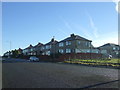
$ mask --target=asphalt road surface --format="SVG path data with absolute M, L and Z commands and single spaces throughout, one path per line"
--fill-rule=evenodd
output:
M 118 87 L 119 82 L 118 75 L 118 69 L 114 69 L 95 67 L 84 66 L 78 65 L 66 64 L 41 62 L 18 62 L 16 63 L 3 63 L 2 66 L 2 88 L 120 88 Z

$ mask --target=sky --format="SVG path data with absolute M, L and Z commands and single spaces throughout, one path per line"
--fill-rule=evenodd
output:
M 0 51 L 0 55 L 1 55 L 7 51 L 16 49 L 21 48 L 23 49 L 27 47 L 31 44 L 34 46 L 35 45 L 39 42 L 43 43 L 44 44 L 50 41 L 54 35 L 55 39 L 59 41 L 64 39 L 68 37 L 73 33 L 77 35 L 81 36 L 92 41 L 93 46 L 97 47 L 107 43 L 113 43 L 118 44 L 118 11 L 116 8 L 117 4 L 114 2 L 3 2 L 2 5 L 2 50 Z

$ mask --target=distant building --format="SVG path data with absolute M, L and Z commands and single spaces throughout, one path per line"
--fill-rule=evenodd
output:
M 20 47 L 18 50 L 18 53 L 19 55 L 23 53 L 23 51 Z
M 37 45 L 33 46 L 30 44 L 28 47 L 24 49 L 20 49 L 19 47 L 18 52 L 18 54 L 21 54 L 29 56 L 30 55 L 48 55 L 48 56 L 52 54 L 52 55 L 59 54 L 69 54 L 73 55 L 75 54 L 79 56 L 78 54 L 82 53 L 81 54 L 81 56 L 83 52 L 85 56 L 86 55 L 92 55 L 94 56 L 98 54 L 99 55 L 105 56 L 112 55 L 112 57 L 117 57 L 119 53 L 120 49 L 120 46 L 115 44 L 108 43 L 104 45 L 99 47 L 95 47 L 92 45 L 92 41 L 82 37 L 78 35 L 72 34 L 70 36 L 60 41 L 55 40 L 54 37 L 47 43 L 45 44 L 43 44 L 39 42 Z M 8 56 L 12 55 L 12 51 L 8 51 L 10 52 L 6 52 L 4 55 L 4 56 Z
M 33 47 L 31 48 L 33 48 L 32 55 L 42 55 L 42 48 L 43 44 L 41 43 L 39 43 Z
M 84 38 L 80 36 L 72 34 L 71 33 L 70 37 L 66 38 L 67 39 L 61 40 L 61 41 L 57 43 L 56 48 L 58 52 L 63 54 L 66 53 L 88 53 L 89 52 L 90 54 L 90 49 L 94 48 L 93 47 L 91 43 L 93 41 Z
M 103 45 L 99 47 L 97 47 L 101 50 L 106 50 L 108 52 L 106 54 L 107 56 L 112 55 L 112 57 L 117 58 L 119 53 L 120 53 L 120 46 L 115 44 L 109 43 Z
M 53 38 L 52 37 L 51 41 L 42 46 L 41 52 L 42 50 L 42 55 L 48 55 L 56 53 L 56 44 L 59 42 L 57 41 Z
M 10 52 L 6 51 L 8 52 L 4 53 L 4 56 L 9 56 L 10 54 Z
M 26 55 L 33 55 L 33 46 L 30 44 L 27 48 L 23 49 L 23 54 Z

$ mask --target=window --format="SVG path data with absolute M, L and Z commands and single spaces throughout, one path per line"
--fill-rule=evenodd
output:
M 41 48 L 41 50 L 44 50 L 45 49 L 43 45 Z
M 120 54 L 118 53 L 120 52 L 116 52 L 116 55 Z
M 107 50 L 101 50 L 100 52 L 103 54 L 107 54 Z
M 95 52 L 98 53 L 98 51 Z
M 46 51 L 46 55 L 50 55 L 50 51 Z
M 91 42 L 90 43 L 89 41 L 88 46 L 91 47 Z
M 46 45 L 46 49 L 49 49 L 49 45 Z
M 78 41 L 78 45 L 79 44 L 82 42 Z
M 117 48 L 113 47 L 113 51 L 114 50 Z
M 59 49 L 59 53 L 64 53 L 64 50 L 63 49 Z
M 51 45 L 46 45 L 46 49 L 50 49 L 51 47 Z
M 71 49 L 66 49 L 66 53 L 71 53 Z
M 90 50 L 87 50 L 87 53 L 90 53 Z
M 82 52 L 81 49 L 75 49 L 75 52 L 78 53 Z
M 42 54 L 43 55 L 45 55 L 44 51 Z
M 49 45 L 49 48 L 51 48 L 51 45 Z
M 33 54 L 33 55 L 37 55 L 35 51 Z
M 59 47 L 63 47 L 64 45 L 62 41 L 60 44 L 59 42 Z
M 88 46 L 88 42 L 86 42 L 86 46 Z
M 26 52 L 24 53 L 28 52 L 28 49 L 27 49 L 23 51 Z
M 66 41 L 66 45 L 71 45 L 71 41 Z
M 117 47 L 117 50 L 119 50 L 119 47 Z
M 33 48 L 31 48 L 30 51 L 33 51 Z

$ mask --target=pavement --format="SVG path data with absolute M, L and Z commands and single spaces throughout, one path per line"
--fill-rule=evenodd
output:
M 17 62 L 12 63 L 2 63 L 2 88 L 119 88 L 119 79 L 118 75 L 119 69 L 102 68 L 98 67 L 93 67 L 77 65 L 56 63 L 37 62 L 29 62 L 31 63 L 25 62 Z

